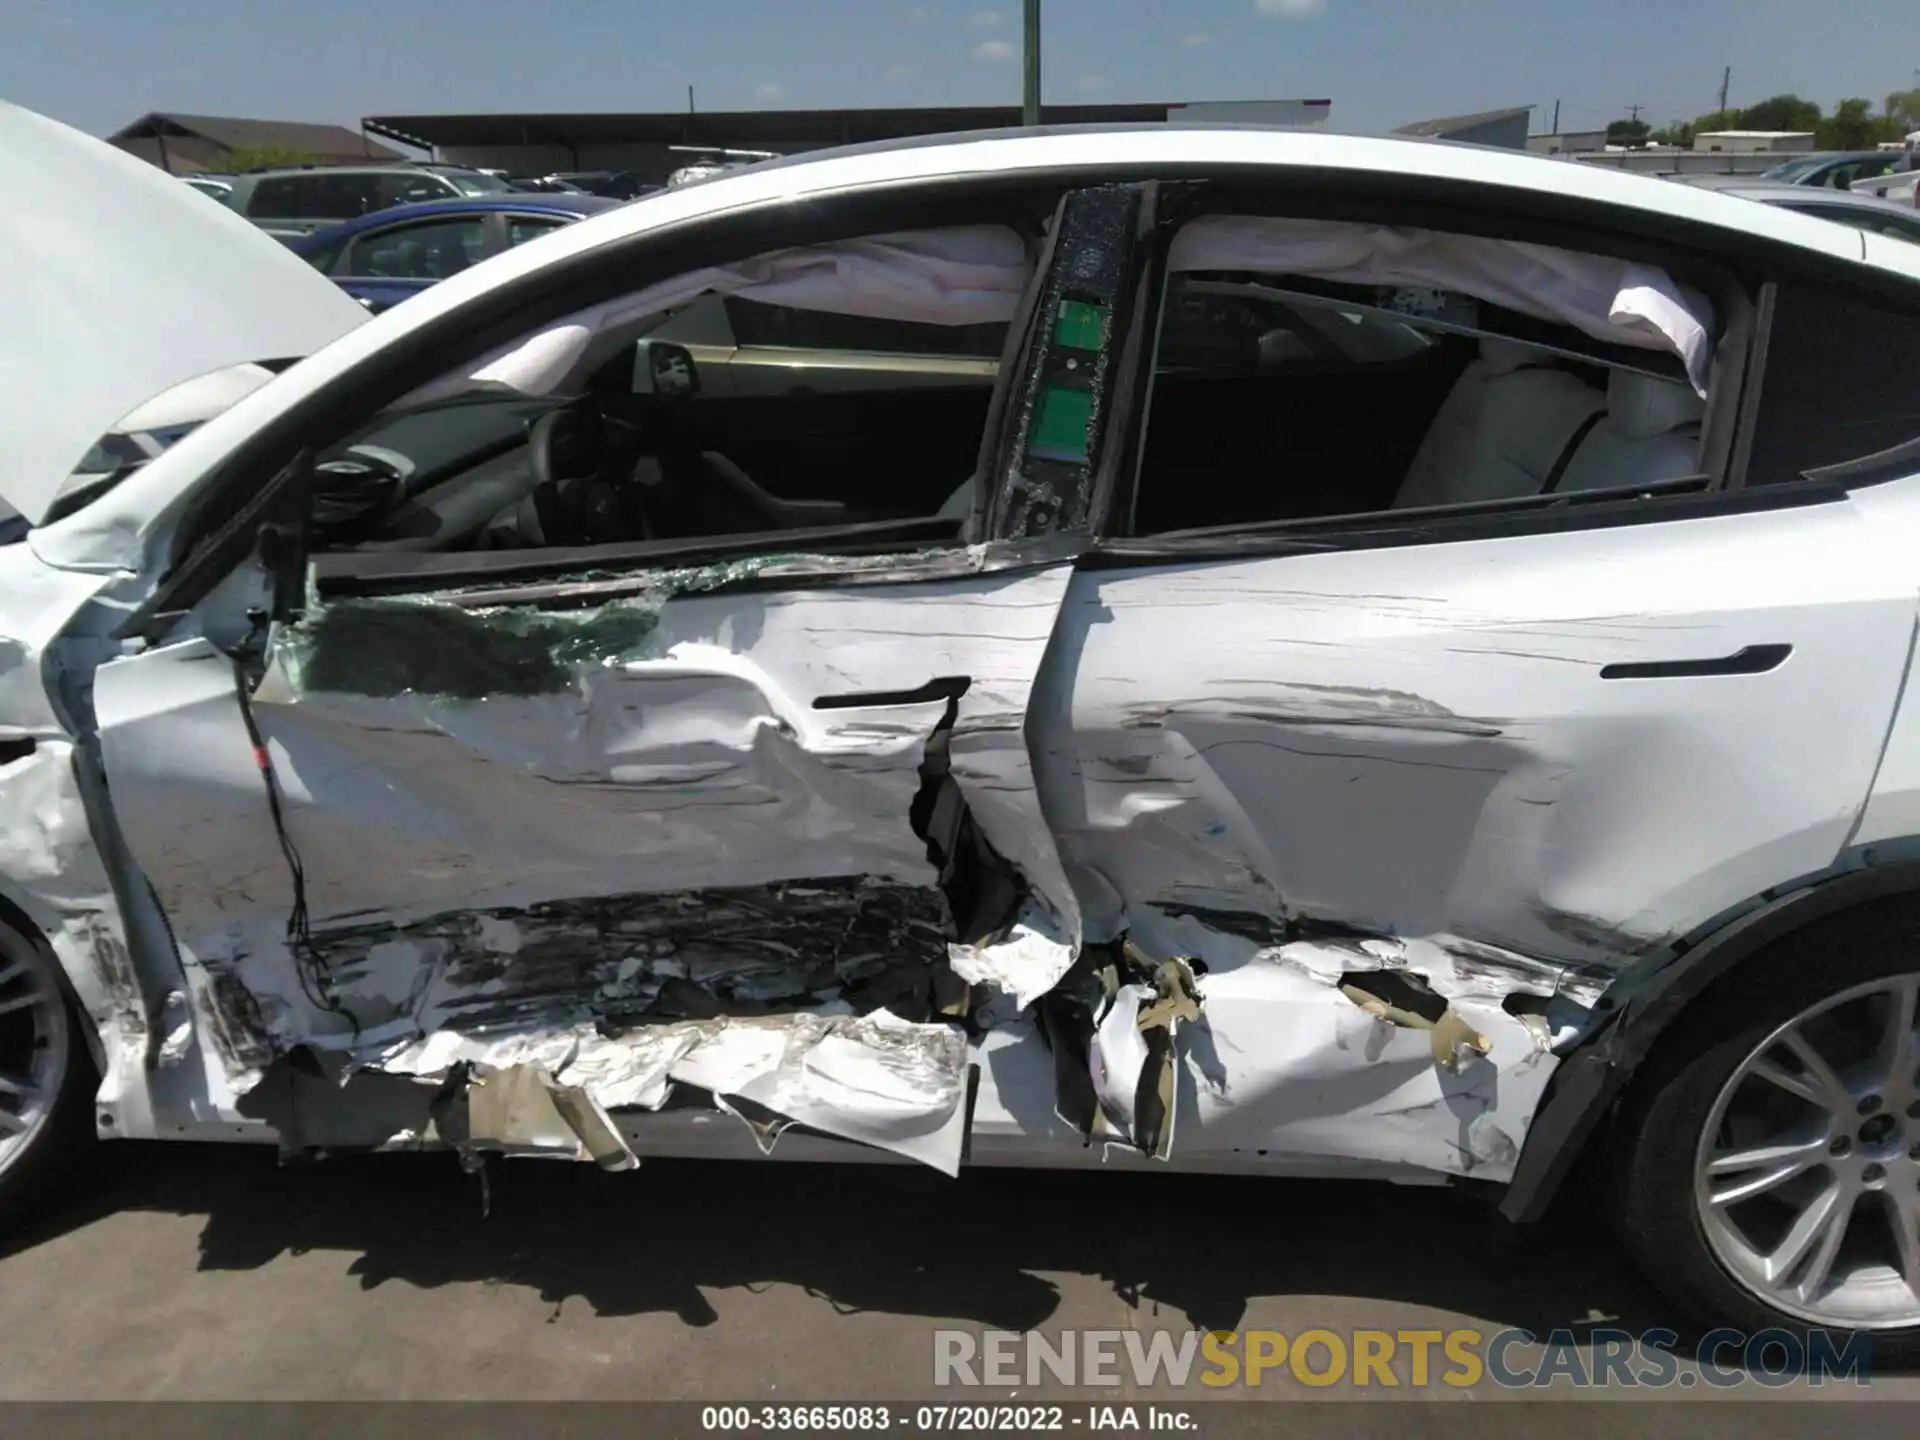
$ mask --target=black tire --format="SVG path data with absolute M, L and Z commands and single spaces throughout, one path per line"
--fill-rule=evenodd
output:
M 1862 984 L 1920 970 L 1920 902 L 1898 896 L 1846 912 L 1784 937 L 1741 964 L 1692 1003 L 1633 1080 L 1612 1131 L 1607 1158 L 1610 1209 L 1623 1243 L 1652 1284 L 1702 1328 L 1726 1326 L 1750 1333 L 1780 1328 L 1806 1338 L 1810 1323 L 1769 1305 L 1737 1282 L 1717 1260 L 1701 1227 L 1693 1198 L 1694 1164 L 1701 1133 L 1724 1083 L 1768 1034 L 1819 1002 Z M 1852 1333 L 1863 1335 L 1880 1364 L 1905 1366 L 1920 1363 L 1920 1322 L 1910 1327 L 1852 1332 L 1840 1325 L 1819 1326 L 1842 1345 Z
M 15 959 L 32 956 L 53 983 L 66 1019 L 65 1065 L 54 1083 L 54 1096 L 48 1115 L 24 1147 L 0 1169 L 0 1241 L 35 1210 L 54 1197 L 67 1170 L 95 1141 L 93 1106 L 99 1078 L 86 1037 L 90 1023 L 80 1011 L 59 962 L 38 935 L 27 933 L 0 917 L 0 968 Z

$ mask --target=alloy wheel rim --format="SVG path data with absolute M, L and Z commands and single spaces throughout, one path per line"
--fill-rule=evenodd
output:
M 1723 1083 L 1695 1151 L 1695 1211 L 1711 1250 L 1732 1279 L 1767 1305 L 1811 1324 L 1879 1331 L 1920 1324 L 1920 1051 L 1915 1032 L 1920 976 L 1912 973 L 1855 986 L 1804 1010 L 1763 1039 Z
M 70 1040 L 66 1014 L 49 958 L 32 945 L 0 933 L 0 1176 L 21 1160 L 49 1120 L 65 1069 Z

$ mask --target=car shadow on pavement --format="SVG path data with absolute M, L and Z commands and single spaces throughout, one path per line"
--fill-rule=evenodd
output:
M 562 1162 L 513 1162 L 492 1167 L 484 1214 L 482 1185 L 448 1154 L 351 1157 L 287 1167 L 256 1148 L 121 1144 L 100 1147 L 60 1201 L 0 1247 L 0 1257 L 130 1208 L 202 1217 L 202 1268 L 252 1271 L 291 1253 L 340 1252 L 365 1289 L 396 1279 L 426 1289 L 451 1284 L 529 1287 L 554 1306 L 579 1298 L 604 1317 L 668 1312 L 697 1327 L 717 1318 L 702 1289 L 795 1284 L 845 1310 L 941 1318 L 1012 1331 L 1046 1324 L 1061 1300 L 1052 1276 L 1088 1276 L 1108 1285 L 1155 1326 L 1237 1329 L 1250 1302 L 1265 1296 L 1353 1297 L 1426 1307 L 1535 1331 L 1674 1324 L 1672 1316 L 1629 1271 L 1603 1222 L 1571 1202 L 1538 1226 L 1513 1227 L 1494 1213 L 1488 1194 L 1369 1183 L 1127 1173 L 970 1170 L 957 1180 L 902 1166 L 654 1161 L 623 1176 Z

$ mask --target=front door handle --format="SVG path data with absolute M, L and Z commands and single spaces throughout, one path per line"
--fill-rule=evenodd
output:
M 1783 642 L 1747 646 L 1729 655 L 1717 658 L 1620 663 L 1603 666 L 1599 674 L 1603 680 L 1638 678 L 1681 678 L 1762 674 L 1775 669 L 1789 657 L 1793 647 Z
M 812 703 L 812 708 L 820 710 L 918 705 L 940 701 L 958 701 L 970 688 L 971 678 L 967 676 L 935 677 L 915 690 L 854 692 L 818 696 Z

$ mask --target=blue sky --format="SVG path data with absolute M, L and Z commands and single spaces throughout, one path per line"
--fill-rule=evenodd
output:
M 899 0 L 0 0 L 0 96 L 101 134 L 151 110 L 353 123 L 363 114 L 680 109 L 692 84 L 701 110 L 1018 102 L 1020 0 L 908 3 Z M 1563 128 L 1600 125 L 1637 102 L 1654 122 L 1712 109 L 1723 65 L 1732 65 L 1735 104 L 1790 90 L 1824 103 L 1920 84 L 1920 0 L 1326 0 L 1046 0 L 1046 92 L 1049 102 L 1331 97 L 1336 129 L 1385 129 L 1415 119 L 1533 102 L 1542 129 L 1560 99 Z

